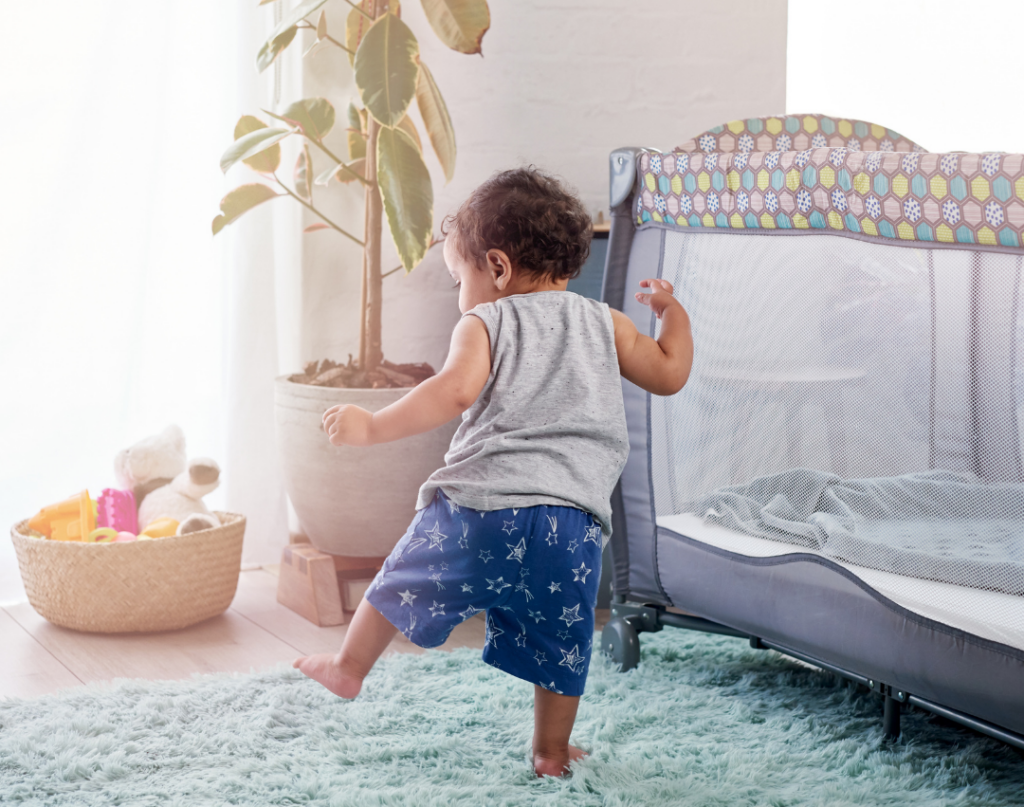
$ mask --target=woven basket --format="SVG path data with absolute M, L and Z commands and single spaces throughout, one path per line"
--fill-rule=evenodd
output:
M 103 544 L 46 540 L 27 535 L 28 520 L 13 525 L 11 533 L 26 593 L 33 608 L 50 623 L 80 631 L 114 633 L 181 629 L 224 612 L 233 601 L 239 577 L 245 518 L 237 514 L 216 512 L 223 525 L 217 528 L 152 540 Z

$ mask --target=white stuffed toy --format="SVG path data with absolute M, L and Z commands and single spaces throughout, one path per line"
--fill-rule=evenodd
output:
M 220 468 L 211 458 L 194 458 L 188 462 L 185 447 L 185 437 L 179 426 L 171 425 L 158 435 L 149 437 L 118 453 L 114 461 L 115 476 L 122 487 L 133 491 L 138 509 L 138 522 L 140 531 L 160 517 L 168 517 L 179 522 L 178 535 L 221 526 L 218 517 L 211 513 L 201 499 L 219 486 Z

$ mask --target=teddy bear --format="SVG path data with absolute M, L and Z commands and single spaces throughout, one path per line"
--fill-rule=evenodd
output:
M 114 466 L 115 476 L 122 487 L 133 492 L 138 511 L 138 525 L 141 530 L 160 517 L 167 517 L 179 522 L 177 535 L 220 526 L 220 520 L 202 503 L 202 497 L 219 486 L 220 469 L 216 462 L 209 458 L 187 459 L 184 434 L 178 425 L 170 425 L 159 434 L 148 437 L 121 451 L 115 457 Z

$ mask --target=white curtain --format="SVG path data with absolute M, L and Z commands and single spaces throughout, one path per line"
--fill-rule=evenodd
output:
M 274 68 L 257 75 L 254 55 L 274 24 L 281 3 L 260 7 L 255 0 L 210 3 L 192 0 L 146 5 L 119 0 L 55 1 L 42 6 L 16 5 L 4 10 L 8 29 L 25 32 L 0 50 L 0 148 L 5 156 L 6 190 L 0 200 L 0 514 L 4 529 L 42 507 L 87 487 L 94 497 L 105 487 L 116 487 L 111 461 L 118 450 L 175 422 L 186 432 L 189 455 L 212 455 L 222 465 L 222 487 L 205 499 L 211 508 L 242 512 L 248 519 L 243 565 L 274 562 L 287 538 L 285 500 L 278 473 L 273 426 L 273 377 L 298 368 L 299 212 L 290 200 L 272 200 L 213 237 L 210 229 L 221 197 L 233 186 L 259 178 L 242 165 L 223 175 L 218 165 L 239 116 L 276 108 Z M 0 539 L 0 604 L 23 598 L 11 543 Z M 282 104 L 298 98 L 299 70 L 286 63 L 278 76 Z M 282 176 L 291 178 L 290 157 L 286 148 Z M 298 59 L 294 44 L 284 58 Z

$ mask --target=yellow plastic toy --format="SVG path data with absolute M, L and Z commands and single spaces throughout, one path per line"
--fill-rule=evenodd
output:
M 138 539 L 142 540 L 169 537 L 175 535 L 179 525 L 178 521 L 168 517 L 162 517 L 156 519 L 152 522 L 139 534 Z
M 81 493 L 57 504 L 44 507 L 29 521 L 29 527 L 53 540 L 66 541 L 85 541 L 96 528 L 96 503 L 90 498 L 87 490 L 83 490 Z
M 89 542 L 100 543 L 105 543 L 115 541 L 118 534 L 116 530 L 108 527 L 103 527 L 95 529 L 91 532 L 86 540 Z

